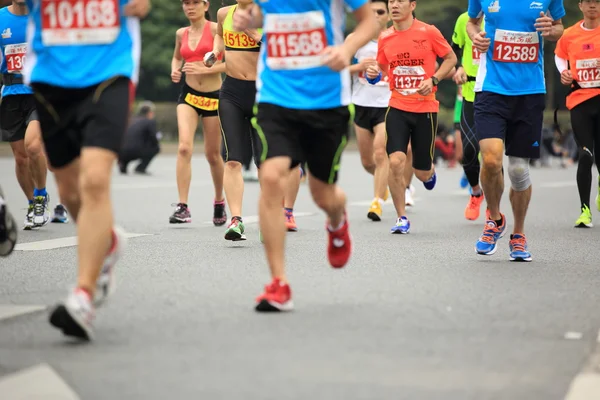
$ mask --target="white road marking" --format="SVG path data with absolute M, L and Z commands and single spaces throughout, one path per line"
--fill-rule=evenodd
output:
M 258 223 L 259 217 L 260 216 L 255 215 L 253 216 L 243 217 L 243 221 L 245 225 L 248 224 Z M 302 217 L 316 215 L 316 213 L 306 212 L 294 212 L 294 217 L 299 218 L 297 217 Z M 212 225 L 214 223 L 211 221 L 205 221 L 204 224 L 208 225 Z
M 0 379 L 0 391 L 3 400 L 29 400 L 33 399 L 56 400 L 81 400 L 75 392 L 48 364 L 39 364 L 37 365 L 17 372 Z
M 24 243 L 18 243 L 15 247 L 15 251 L 37 251 L 54 249 L 68 247 L 77 246 L 77 235 L 72 237 L 66 237 L 62 238 L 39 241 Z M 126 233 L 127 238 L 132 238 L 146 236 L 151 235 L 149 234 Z
M 565 398 L 565 400 L 585 400 L 600 399 L 600 375 L 593 373 L 581 373 L 572 382 Z
M 7 319 L 12 318 L 23 315 L 37 312 L 45 310 L 47 306 L 39 305 L 18 305 L 6 304 L 4 305 L 0 305 L 0 321 Z
M 584 335 L 580 332 L 576 332 L 570 331 L 565 333 L 564 338 L 568 340 L 580 340 L 583 336 Z

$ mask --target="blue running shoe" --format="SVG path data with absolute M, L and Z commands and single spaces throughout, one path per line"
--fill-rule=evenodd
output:
M 476 242 L 475 250 L 477 254 L 484 255 L 491 255 L 495 253 L 497 249 L 497 242 L 500 238 L 504 236 L 505 231 L 506 227 L 506 220 L 505 216 L 501 213 L 502 219 L 502 225 L 498 227 L 494 220 L 488 219 L 484 228 L 484 230 L 477 243 Z
M 407 217 L 403 216 L 400 218 L 398 218 L 396 224 L 391 228 L 390 232 L 393 234 L 408 234 L 410 230 L 410 223 Z
M 532 261 L 532 257 L 530 253 L 527 249 L 527 240 L 523 234 L 512 234 L 509 244 L 510 250 L 510 261 L 528 262 Z
M 436 172 L 435 171 L 431 178 L 427 181 L 423 182 L 423 184 L 427 190 L 431 190 L 435 187 L 437 179 L 436 174 Z
M 68 217 L 68 213 L 66 209 L 63 205 L 59 204 L 54 208 L 54 210 L 53 215 L 51 221 L 53 223 L 68 223 L 69 219 Z
M 469 184 L 467 177 L 465 173 L 464 172 L 460 180 L 460 186 L 462 189 L 466 188 Z

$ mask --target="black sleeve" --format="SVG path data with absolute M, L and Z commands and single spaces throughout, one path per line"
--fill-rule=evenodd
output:
M 456 66 L 457 68 L 461 66 L 462 64 L 462 62 L 463 48 L 462 48 L 458 45 L 456 43 L 452 43 L 452 48 L 455 53 L 457 57 L 457 62 Z
M 145 129 L 144 130 L 146 137 L 146 143 L 148 143 L 153 145 L 158 146 L 157 129 L 157 125 L 156 120 L 152 119 L 153 120 L 147 120 Z

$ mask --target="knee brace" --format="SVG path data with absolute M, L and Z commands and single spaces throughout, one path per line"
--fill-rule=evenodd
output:
M 508 170 L 508 174 L 511 182 L 511 187 L 516 191 L 524 191 L 528 189 L 531 185 L 530 175 L 529 170 L 529 159 L 509 156 Z

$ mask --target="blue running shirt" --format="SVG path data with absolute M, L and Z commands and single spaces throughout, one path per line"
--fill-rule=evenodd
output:
M 351 78 L 348 68 L 341 72 L 337 72 L 322 64 L 320 53 L 325 47 L 344 44 L 344 35 L 346 3 L 352 12 L 366 4 L 367 0 L 256 0 L 263 14 L 264 43 L 261 49 L 258 65 L 257 88 L 257 103 L 268 103 L 287 108 L 309 110 L 326 109 L 349 105 L 351 101 Z
M 25 63 L 27 50 L 26 35 L 26 31 L 28 15 L 18 15 L 12 14 L 7 7 L 5 7 L 0 10 L 1 53 L 2 57 L 0 68 L 0 72 L 4 75 L 10 74 L 16 78 L 22 77 L 21 71 Z M 22 83 L 2 87 L 2 96 L 32 94 L 32 89 Z
M 29 51 L 24 71 L 26 82 L 43 83 L 64 88 L 81 88 L 96 85 L 114 76 L 124 76 L 137 83 L 141 45 L 139 19 L 135 17 L 125 17 L 123 10 L 129 0 L 26 0 L 30 13 L 28 36 Z
M 490 48 L 481 60 L 475 87 L 476 92 L 487 91 L 504 95 L 546 94 L 543 57 L 543 39 L 540 33 L 536 32 L 535 23 L 541 12 L 549 12 L 551 17 L 555 20 L 562 18 L 566 15 L 562 0 L 469 0 L 468 14 L 472 19 L 484 15 L 486 37 L 491 39 Z

